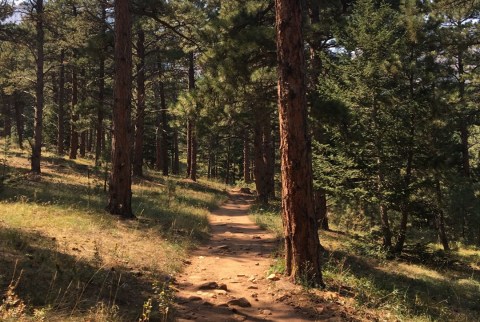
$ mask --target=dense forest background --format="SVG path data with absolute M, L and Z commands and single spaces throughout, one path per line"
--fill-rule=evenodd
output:
M 139 179 L 152 168 L 164 176 L 181 175 L 191 179 L 206 178 L 256 190 L 259 207 L 270 209 L 278 204 L 280 172 L 277 96 L 277 63 L 274 2 L 265 0 L 225 1 L 214 0 L 182 1 L 135 0 L 131 4 L 132 32 L 127 41 L 132 47 L 131 75 L 132 85 L 119 90 L 132 102 L 120 112 L 113 109 L 118 98 L 115 88 L 115 24 L 114 1 L 40 0 L 24 2 L 1 0 L 0 8 L 0 133 L 4 158 L 0 186 L 8 191 L 11 178 L 6 157 L 15 146 L 28 151 L 33 173 L 41 174 L 44 154 L 52 153 L 67 159 L 87 158 L 95 161 L 94 171 L 106 176 L 115 169 L 112 151 L 112 119 L 123 117 L 124 144 L 131 147 L 132 176 Z M 479 0 L 400 1 L 354 0 L 326 1 L 306 0 L 303 14 L 303 31 L 306 62 L 309 142 L 312 150 L 315 214 L 321 228 L 355 232 L 388 260 L 400 255 L 407 249 L 426 254 L 428 248 L 448 250 L 480 247 L 480 89 L 480 4 Z M 109 211 L 116 211 L 109 200 Z

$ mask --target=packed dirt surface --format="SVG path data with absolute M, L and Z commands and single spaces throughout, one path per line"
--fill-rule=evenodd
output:
M 280 276 L 269 274 L 269 269 L 272 262 L 272 253 L 277 246 L 278 241 L 271 235 L 254 224 L 248 216 L 248 209 L 253 199 L 251 196 L 237 192 L 232 192 L 229 200 L 209 217 L 212 228 L 212 235 L 209 243 L 196 250 L 182 275 L 177 276 L 176 287 L 180 290 L 177 294 L 176 313 L 177 321 L 316 321 L 342 321 L 341 317 L 335 317 L 335 313 L 321 314 L 310 305 L 306 308 L 291 300 L 291 295 L 305 293 L 297 286 L 293 285 Z

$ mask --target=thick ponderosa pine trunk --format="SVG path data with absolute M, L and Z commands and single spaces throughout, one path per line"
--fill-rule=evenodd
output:
M 282 216 L 284 228 L 286 265 L 285 273 L 295 280 L 306 277 L 312 284 L 324 285 L 322 278 L 320 244 L 318 234 L 318 227 L 313 208 L 311 149 L 308 143 L 306 94 L 305 89 L 305 71 L 304 48 L 302 30 L 302 6 L 300 1 L 294 0 L 275 0 L 278 71 L 278 92 L 282 171 Z
M 145 34 L 141 27 L 139 27 L 137 33 L 137 54 L 139 61 L 137 65 L 137 103 L 135 127 L 134 157 L 133 160 L 133 175 L 141 177 L 143 174 L 143 153 L 144 131 L 145 105 L 145 44 L 144 46 L 145 38 Z
M 31 167 L 31 171 L 40 175 L 41 171 L 40 164 L 41 156 L 43 121 L 44 90 L 44 37 L 43 20 L 44 22 L 43 13 L 43 0 L 36 0 L 36 6 L 35 4 L 36 14 L 36 68 L 37 66 L 36 75 L 36 101 L 34 123 L 34 141 L 32 146 Z
M 72 90 L 71 113 L 71 117 L 70 140 L 70 148 L 69 159 L 76 159 L 79 142 L 79 138 L 78 133 L 76 129 L 76 123 L 78 120 L 78 114 L 76 110 L 78 102 L 78 78 L 77 74 L 76 67 L 73 67 L 72 76 Z
M 114 61 L 115 65 L 114 84 L 113 126 L 112 149 L 112 168 L 109 185 L 109 202 L 106 210 L 112 214 L 120 215 L 124 218 L 133 218 L 131 201 L 132 197 L 131 184 L 131 105 L 132 65 L 132 55 L 131 32 L 132 20 L 129 0 L 115 0 L 115 40 Z

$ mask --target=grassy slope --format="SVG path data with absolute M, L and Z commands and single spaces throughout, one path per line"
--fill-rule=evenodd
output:
M 26 152 L 12 149 L 7 158 L 7 179 L 0 191 L 0 292 L 4 292 L 12 281 L 19 281 L 14 292 L 10 292 L 9 305 L 0 306 L 0 321 L 10 317 L 14 321 L 19 319 L 13 315 L 36 316 L 38 320 L 58 321 L 91 319 L 98 320 L 135 321 L 141 316 L 143 305 L 149 298 L 153 298 L 151 316 L 159 315 L 162 308 L 155 293 L 161 294 L 162 286 L 169 276 L 180 270 L 190 248 L 196 243 L 202 242 L 208 235 L 207 211 L 216 207 L 225 197 L 221 186 L 203 181 L 195 183 L 176 178 L 166 180 L 153 171 L 148 171 L 147 179 L 135 180 L 133 187 L 133 209 L 139 220 L 121 221 L 103 211 L 107 200 L 104 190 L 104 170 L 94 168 L 92 161 L 84 159 L 76 161 L 60 159 L 45 152 L 41 178 L 28 175 L 29 165 Z M 163 293 L 164 300 L 168 300 L 168 294 Z M 26 303 L 26 309 L 21 306 L 22 302 Z
M 321 243 L 327 250 L 325 255 L 324 276 L 328 291 L 315 293 L 324 300 L 351 305 L 373 318 L 371 314 L 380 320 L 425 321 L 478 321 L 480 314 L 480 250 L 460 248 L 448 255 L 438 251 L 438 245 L 430 244 L 427 249 L 417 249 L 409 245 L 402 257 L 394 260 L 386 260 L 377 246 L 370 240 L 355 233 L 329 232 L 321 231 Z M 278 204 L 268 209 L 252 208 L 252 214 L 257 223 L 281 236 L 282 230 Z M 275 264 L 276 268 L 281 270 L 282 264 Z

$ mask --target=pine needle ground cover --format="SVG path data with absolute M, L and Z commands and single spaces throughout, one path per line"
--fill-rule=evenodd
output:
M 455 250 L 447 253 L 441 250 L 441 246 L 434 239 L 424 244 L 408 244 L 405 250 L 399 258 L 387 260 L 379 243 L 364 233 L 354 231 L 342 232 L 337 226 L 331 231 L 320 231 L 321 244 L 325 247 L 323 270 L 324 278 L 327 285 L 326 290 L 304 289 L 312 305 L 318 307 L 318 303 L 330 303 L 339 304 L 361 321 L 381 320 L 388 321 L 477 321 L 480 314 L 480 250 L 472 247 L 457 246 Z M 277 202 L 268 207 L 260 206 L 252 207 L 251 214 L 258 224 L 264 228 L 276 233 L 279 238 L 279 250 L 273 257 L 272 271 L 281 272 L 284 266 L 282 250 L 282 226 L 280 214 L 280 206 Z
M 42 177 L 35 177 L 28 174 L 29 162 L 25 151 L 11 150 L 4 159 L 5 173 L 0 189 L 0 288 L 3 302 L 0 302 L 0 320 L 18 321 L 24 319 L 51 321 L 135 321 L 147 315 L 151 318 L 165 316 L 168 310 L 168 291 L 170 277 L 181 269 L 190 249 L 208 237 L 207 211 L 214 208 L 226 198 L 221 186 L 202 181 L 196 183 L 173 177 L 165 179 L 153 171 L 148 171 L 144 179 L 135 179 L 133 187 L 134 211 L 138 220 L 123 221 L 104 212 L 107 198 L 104 188 L 104 168 L 94 168 L 93 161 L 85 159 L 68 160 L 46 153 Z

